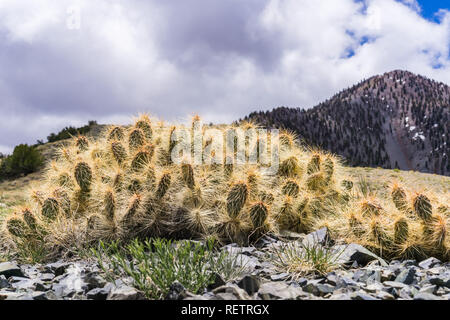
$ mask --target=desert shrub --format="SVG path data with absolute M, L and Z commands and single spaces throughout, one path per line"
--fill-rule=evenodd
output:
M 94 126 L 98 124 L 96 123 L 98 122 L 90 120 L 87 125 L 78 128 L 71 126 L 63 128 L 62 130 L 55 134 L 56 133 L 51 133 L 47 138 L 48 142 L 54 142 L 62 140 L 71 138 L 78 135 L 84 135 L 88 133 L 91 129 Z
M 5 158 L 1 160 L 0 169 L 0 179 L 15 177 L 23 174 L 27 174 L 32 173 L 38 170 L 43 164 L 43 160 L 42 156 L 38 150 L 34 147 L 26 144 L 22 144 L 15 147 L 13 153 Z

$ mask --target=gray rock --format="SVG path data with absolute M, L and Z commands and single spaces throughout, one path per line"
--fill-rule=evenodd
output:
M 376 298 L 371 295 L 368 294 L 363 291 L 359 290 L 361 291 L 354 292 L 350 294 L 350 295 L 351 300 L 381 300 L 377 298 Z
M 441 300 L 441 298 L 430 293 L 423 292 L 419 292 L 414 296 L 414 300 Z
M 2 262 L 4 263 L 0 263 L 0 276 L 2 275 L 6 277 L 7 278 L 14 276 L 19 277 L 24 277 L 24 274 L 20 267 L 16 264 L 11 262 Z
M 0 292 L 0 301 L 3 300 L 33 300 L 33 298 L 31 294 L 29 293 L 11 292 Z
M 286 280 L 290 278 L 290 275 L 287 273 L 281 273 L 279 274 L 271 275 L 270 277 L 272 281 L 282 281 Z
M 93 272 L 86 274 L 85 278 L 84 276 L 84 281 L 87 283 L 89 291 L 95 288 L 102 288 L 106 285 L 107 281 L 101 276 L 96 273 L 91 273 Z
M 226 283 L 220 274 L 215 273 L 214 276 L 214 282 L 208 286 L 207 290 L 211 291 L 219 287 L 226 285 Z
M 44 274 L 40 274 L 38 277 L 40 280 L 45 282 L 52 281 L 55 277 L 56 276 L 52 273 L 43 273 Z
M 248 295 L 246 291 L 233 284 L 228 284 L 215 289 L 214 289 L 212 293 L 214 294 L 216 299 L 219 300 L 250 300 L 250 296 Z
M 396 278 L 395 281 L 398 282 L 410 285 L 411 284 L 415 281 L 414 277 L 416 273 L 415 269 L 411 268 L 403 270 Z
M 50 272 L 54 274 L 57 276 L 63 275 L 66 270 L 70 265 L 71 264 L 66 262 L 60 261 L 59 261 L 54 263 L 48 264 L 44 267 L 46 272 Z
M 381 258 L 371 252 L 360 245 L 356 244 L 350 244 L 348 245 L 337 245 L 333 247 L 333 251 L 336 256 L 336 262 L 338 263 L 351 265 L 355 261 L 361 265 L 366 265 L 371 261 L 378 260 L 383 267 L 389 265 Z
M 251 276 L 245 276 L 237 283 L 238 287 L 239 287 L 244 290 L 250 295 L 252 295 L 258 291 L 260 287 L 261 282 L 259 278 L 255 276 L 249 275 Z
M 93 300 L 106 300 L 110 291 L 108 288 L 95 288 L 91 290 L 86 294 L 86 296 L 87 298 Z
M 313 247 L 318 245 L 322 246 L 326 246 L 330 244 L 331 241 L 330 238 L 328 229 L 325 227 L 309 234 L 305 237 L 302 242 L 305 247 Z
M 374 293 L 375 297 L 382 300 L 395 300 L 395 297 L 387 292 L 383 291 L 379 291 Z
M 52 286 L 53 285 L 48 284 L 40 283 L 42 282 L 37 282 L 35 286 L 35 290 L 41 292 L 47 292 L 45 291 L 51 290 Z
M 120 285 L 122 286 L 114 287 L 112 289 L 107 296 L 107 300 L 144 300 L 144 295 L 140 292 L 134 288 L 126 285 Z
M 419 267 L 421 267 L 423 269 L 428 269 L 432 268 L 437 265 L 440 265 L 441 263 L 441 261 L 433 257 L 431 257 L 419 263 Z
M 4 275 L 0 275 L 0 289 L 6 288 L 10 287 L 10 283 L 9 282 Z
M 280 282 L 269 282 L 261 285 L 261 286 L 258 292 L 259 297 L 264 300 L 295 300 L 301 297 L 309 297 L 301 288 L 287 285 L 286 283 Z
M 426 293 L 435 294 L 437 290 L 437 286 L 435 285 L 426 285 L 421 288 L 420 287 L 419 293 Z
M 446 277 L 434 276 L 436 277 L 431 277 L 429 280 L 430 283 L 437 286 L 450 288 L 450 277 Z
M 186 298 L 187 297 L 186 293 L 187 291 L 185 287 L 179 282 L 177 281 L 175 281 L 170 287 L 168 292 L 165 298 L 165 300 L 182 300 Z
M 392 281 L 385 281 L 384 283 L 383 281 L 383 285 L 394 288 L 395 289 L 401 289 L 409 287 L 407 286 L 409 285 L 400 282 Z

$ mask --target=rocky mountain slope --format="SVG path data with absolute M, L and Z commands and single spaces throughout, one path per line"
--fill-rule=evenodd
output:
M 242 120 L 253 120 L 264 126 L 284 128 L 294 131 L 308 144 L 320 147 L 344 157 L 349 165 L 390 168 L 398 168 L 404 170 L 413 170 L 450 176 L 450 143 L 449 139 L 450 121 L 450 86 L 409 72 L 396 70 L 383 75 L 375 76 L 337 94 L 330 99 L 309 110 L 282 107 L 265 112 L 253 112 Z

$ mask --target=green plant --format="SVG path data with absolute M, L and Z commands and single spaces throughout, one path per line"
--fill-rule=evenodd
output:
M 15 147 L 13 153 L 9 156 L 1 160 L 0 167 L 0 179 L 12 178 L 18 176 L 22 174 L 27 174 L 32 173 L 38 170 L 43 164 L 43 160 L 42 156 L 38 150 L 34 147 L 26 144 L 22 144 Z
M 146 297 L 150 299 L 160 299 L 166 296 L 173 282 L 178 281 L 189 291 L 197 294 L 202 292 L 208 285 L 214 282 L 215 274 L 218 273 L 227 280 L 237 276 L 242 270 L 232 257 L 226 252 L 217 253 L 214 249 L 214 241 L 208 241 L 204 244 L 187 241 L 172 242 L 171 240 L 157 239 L 142 241 L 134 240 L 123 248 L 117 241 L 106 246 L 102 241 L 96 249 L 91 249 L 92 254 L 96 257 L 100 267 L 105 273 L 109 281 L 113 281 L 117 277 L 125 275 L 132 278 L 135 287 L 145 293 Z

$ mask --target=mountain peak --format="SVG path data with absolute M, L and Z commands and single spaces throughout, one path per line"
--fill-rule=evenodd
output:
M 244 119 L 252 120 L 269 127 L 280 127 L 295 131 L 308 144 L 315 145 L 341 155 L 352 165 L 391 168 L 397 168 L 450 175 L 450 163 L 449 159 L 450 149 L 449 133 L 450 109 L 450 87 L 442 82 L 438 82 L 405 70 L 394 70 L 381 75 L 375 76 L 339 93 L 309 110 L 278 108 L 268 112 L 253 113 Z

